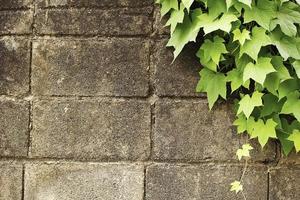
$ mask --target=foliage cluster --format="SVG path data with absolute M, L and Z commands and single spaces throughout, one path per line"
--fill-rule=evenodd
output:
M 156 0 L 161 6 L 161 16 L 169 16 L 166 26 L 170 26 L 170 39 L 167 45 L 174 47 L 174 60 L 188 42 L 195 42 L 200 46 L 196 56 L 203 67 L 200 73 L 200 80 L 196 88 L 197 92 L 206 92 L 210 110 L 219 98 L 227 99 L 232 96 L 235 100 L 235 110 L 237 118 L 234 123 L 237 127 L 238 134 L 247 133 L 251 139 L 257 138 L 263 148 L 270 139 L 278 139 L 281 143 L 283 154 L 288 155 L 294 148 L 298 153 L 300 149 L 300 16 L 300 0 Z M 249 151 L 253 149 L 248 143 L 236 152 L 239 160 L 249 157 Z M 231 184 L 232 190 L 238 192 L 244 190 L 241 181 L 236 181 Z

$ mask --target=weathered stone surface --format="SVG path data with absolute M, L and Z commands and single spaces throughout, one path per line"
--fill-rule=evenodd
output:
M 21 8 L 27 8 L 31 5 L 32 1 L 33 0 L 0 0 L 0 9 L 4 9 Z
M 92 40 L 60 40 L 39 40 L 34 42 L 33 47 L 33 53 L 32 88 L 34 93 L 41 95 L 90 95 L 129 96 L 146 96 L 148 93 L 148 82 L 149 77 L 148 73 L 149 61 L 149 42 L 139 39 L 114 39 Z
M 242 167 L 234 166 L 219 165 L 217 164 L 193 166 L 189 165 L 168 165 L 161 164 L 157 165 L 154 165 L 147 168 L 146 179 L 146 200 L 221 200 L 242 200 L 244 199 L 241 193 L 237 194 L 229 191 L 230 185 L 233 181 L 239 179 L 242 173 Z M 250 167 L 245 174 L 243 179 L 245 187 L 244 188 L 244 193 L 248 200 L 260 200 L 267 199 L 267 173 L 265 168 L 258 168 Z
M 165 47 L 167 42 L 166 39 L 162 41 L 156 41 L 154 49 L 154 54 L 152 60 L 152 64 L 154 65 L 155 73 L 155 86 L 157 95 L 162 96 L 195 96 L 200 94 L 196 94 L 196 86 L 199 78 L 200 65 L 198 59 L 194 55 L 197 50 L 192 46 L 188 46 L 176 59 L 174 63 L 172 63 L 173 59 L 172 49 Z
M 29 123 L 29 104 L 26 102 L 15 101 L 2 99 L 0 101 L 0 125 L 1 123 L 0 130 L 0 156 L 18 157 L 23 156 L 27 156 L 27 149 L 29 129 L 28 125 Z
M 282 168 L 275 170 L 271 171 L 270 176 L 270 196 L 269 200 L 295 200 L 300 199 L 300 169 L 292 169 Z
M 165 17 L 162 18 L 160 13 L 160 9 L 158 5 L 156 7 L 155 5 L 154 14 L 154 22 L 153 26 L 155 33 L 155 34 L 160 35 L 169 35 L 170 33 L 170 31 L 169 27 L 165 27 L 164 25 L 165 25 L 168 19 L 169 18 Z
M 99 160 L 142 160 L 148 157 L 150 149 L 150 106 L 144 101 L 102 99 L 98 101 L 86 100 L 80 100 L 74 101 L 70 100 L 54 101 L 39 101 L 34 103 L 33 116 L 33 130 L 31 135 L 32 139 L 31 153 L 32 157 L 70 158 L 86 160 L 92 159 Z
M 94 200 L 143 200 L 143 167 L 138 165 L 96 164 L 79 164 L 75 163 L 69 164 L 52 164 L 45 164 L 41 165 L 35 164 L 27 164 L 25 170 L 25 200 L 40 200 L 47 199 L 71 200 L 75 199 Z
M 291 152 L 288 156 L 285 156 L 282 154 L 280 159 L 279 162 L 280 165 L 291 166 L 300 166 L 300 156 L 299 152 L 298 154 L 294 153 L 296 152 L 295 151 Z
M 0 11 L 0 34 L 30 34 L 32 31 L 32 25 L 33 15 L 32 11 L 28 10 L 26 11 Z
M 84 0 L 37 0 L 38 5 L 42 7 L 55 7 L 59 6 L 74 7 L 107 7 L 135 7 L 148 6 L 153 4 L 153 0 L 100 0 L 102 1 L 96 0 L 88 0 L 90 1 Z
M 131 9 L 120 9 L 102 10 L 84 9 L 68 10 L 64 9 L 44 10 L 39 10 L 38 9 L 35 24 L 38 34 L 52 34 L 97 35 L 145 35 L 151 33 L 151 15 L 152 9 L 150 6 L 149 8 Z
M 165 99 L 158 101 L 156 108 L 156 117 L 154 134 L 153 139 L 153 148 L 154 158 L 160 160 L 178 160 L 191 161 L 212 160 L 236 160 L 235 151 L 242 146 L 241 145 L 245 143 L 245 140 L 236 134 L 235 129 L 232 125 L 234 117 L 232 110 L 228 104 L 217 105 L 212 111 L 208 111 L 207 100 L 171 100 Z M 270 149 L 263 153 L 252 156 L 256 161 L 273 160 L 276 152 L 271 145 Z
M 18 95 L 23 94 L 29 91 L 29 80 L 30 58 L 30 42 L 24 38 L 6 37 L 2 37 L 0 40 L 0 53 L 1 57 L 0 62 L 0 94 Z
M 0 162 L 0 200 L 21 200 L 22 198 L 22 166 L 23 165 L 10 162 Z

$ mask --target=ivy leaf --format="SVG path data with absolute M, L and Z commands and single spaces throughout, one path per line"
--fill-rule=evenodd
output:
M 240 161 L 242 158 L 243 157 L 250 157 L 250 150 L 253 150 L 253 147 L 249 144 L 244 144 L 241 149 L 238 149 L 236 153 L 237 156 Z
M 208 67 L 210 69 L 216 72 L 217 71 L 216 66 L 217 65 L 219 64 L 220 59 L 222 55 L 223 54 L 227 53 L 226 47 L 225 47 L 224 43 L 224 39 L 218 36 L 215 36 L 213 40 L 213 41 L 206 39 L 202 45 L 197 53 L 197 55 L 200 59 L 201 63 L 205 66 L 205 63 L 208 63 L 211 59 L 215 65 L 215 67 L 214 68 Z
M 253 21 L 257 22 L 260 26 L 267 30 L 269 30 L 271 20 L 275 17 L 276 5 L 274 1 L 264 0 L 259 0 L 257 3 L 257 5 L 253 5 L 251 8 L 247 6 L 245 7 L 244 8 L 245 11 L 244 16 L 244 22 L 247 23 Z
M 161 5 L 161 17 L 163 17 L 165 15 L 172 9 L 178 10 L 178 1 L 176 0 L 157 0 L 156 3 L 160 3 Z
M 189 11 L 189 10 L 191 6 L 194 1 L 195 0 L 182 0 L 182 2 L 185 8 Z
M 251 8 L 251 6 L 252 0 L 238 0 L 238 1 L 247 5 Z
M 247 121 L 246 117 L 242 114 L 240 114 L 239 116 L 238 114 L 238 118 L 233 122 L 233 125 L 237 126 L 237 133 L 239 134 L 245 132 L 247 129 Z
M 259 57 L 256 64 L 254 64 L 251 62 L 247 64 L 244 70 L 243 76 L 243 80 L 244 82 L 250 79 L 250 78 L 263 85 L 264 82 L 266 78 L 267 74 L 269 74 L 273 72 L 275 72 L 275 70 L 272 65 L 271 62 L 271 58 L 265 57 Z
M 286 60 L 290 57 L 296 59 L 300 60 L 300 41 L 299 37 L 298 39 L 294 37 L 289 37 L 285 35 L 280 31 L 277 29 L 274 30 L 270 35 L 271 40 L 273 45 L 275 45 L 279 52 L 282 57 Z
M 250 36 L 250 32 L 248 30 L 244 29 L 243 28 L 242 32 L 238 29 L 234 30 L 232 33 L 234 34 L 233 41 L 240 41 L 238 42 L 242 45 L 244 44 L 246 40 L 251 40 Z
M 207 2 L 207 6 L 209 11 L 209 15 L 215 18 L 219 16 L 221 14 L 226 12 L 227 10 L 226 2 L 223 0 L 219 1 L 221 0 L 206 0 Z
M 300 101 L 299 96 L 300 98 L 300 93 L 298 91 L 294 91 L 296 92 L 290 93 L 287 97 L 287 99 L 282 108 L 282 109 L 281 113 L 286 114 L 293 114 L 298 121 L 300 121 Z
M 288 141 L 289 140 L 294 142 L 294 145 L 297 153 L 298 152 L 300 151 L 300 131 L 298 130 L 294 130 L 292 134 L 288 137 Z
M 229 33 L 231 29 L 232 26 L 231 23 L 238 20 L 238 19 L 234 14 L 228 13 L 223 14 L 221 17 L 216 19 L 214 15 L 209 14 L 205 13 L 205 14 L 200 15 L 195 19 L 197 24 L 196 27 L 199 28 L 203 28 L 205 34 L 207 34 L 217 30 L 222 30 Z
M 200 71 L 200 77 L 201 77 L 196 89 L 197 92 L 206 92 L 207 94 L 209 106 L 209 107 L 211 110 L 213 106 L 217 99 L 218 99 L 219 95 L 225 99 L 226 99 L 226 78 L 224 74 L 220 73 L 216 73 L 208 69 L 205 68 Z
M 293 141 L 288 140 L 288 137 L 292 134 L 294 130 L 300 130 L 300 124 L 299 122 L 295 120 L 290 124 L 289 124 L 287 120 L 283 118 L 281 121 L 282 127 L 283 130 L 278 130 L 277 133 L 278 139 L 279 139 L 282 146 L 283 151 L 286 156 L 291 152 L 294 147 L 294 145 Z
M 279 99 L 281 99 L 298 89 L 299 89 L 300 85 L 299 80 L 293 79 L 289 79 L 287 80 L 286 80 L 281 83 L 280 84 L 278 90 L 278 95 Z
M 265 146 L 269 139 L 270 138 L 277 138 L 276 131 L 275 127 L 276 129 L 277 123 L 272 119 L 268 119 L 266 123 L 261 119 L 258 120 L 258 121 L 253 124 L 253 130 L 251 134 L 251 138 L 255 138 L 257 137 L 260 144 L 263 148 Z
M 295 60 L 292 64 L 299 79 L 300 77 L 300 60 L 296 61 Z
M 256 61 L 257 61 L 258 54 L 262 46 L 266 46 L 270 44 L 271 43 L 270 39 L 268 35 L 266 35 L 266 30 L 260 27 L 254 27 L 252 31 L 252 35 L 251 40 L 247 40 L 241 48 L 240 51 L 240 58 L 244 53 L 246 54 Z
M 240 101 L 239 104 L 239 108 L 237 112 L 237 114 L 239 114 L 243 112 L 248 119 L 252 112 L 255 107 L 263 105 L 262 102 L 262 98 L 263 94 L 257 91 L 255 91 L 252 95 L 252 97 L 251 98 L 248 94 L 243 97 Z
M 171 34 L 173 33 L 178 23 L 182 23 L 184 19 L 185 14 L 184 11 L 184 7 L 182 3 L 179 10 L 172 10 L 170 16 L 169 20 L 167 21 L 166 26 L 171 26 Z
M 272 114 L 273 113 L 277 113 L 281 111 L 284 101 L 279 101 L 279 98 L 277 96 L 270 94 L 266 94 L 262 97 L 263 101 L 263 105 L 264 105 L 262 108 L 260 117 L 264 117 Z
M 171 36 L 171 37 L 168 43 L 167 42 L 167 46 L 172 46 L 175 48 L 174 55 L 174 61 L 179 54 L 182 50 L 185 45 L 186 44 L 191 41 L 195 41 L 199 31 L 199 29 L 195 29 L 195 24 L 191 21 L 190 16 L 186 14 L 184 18 L 183 23 L 177 25 L 176 28 Z M 193 11 L 192 15 L 192 19 L 198 15 L 201 14 L 201 10 L 198 9 L 198 10 Z
M 276 29 L 274 28 L 278 25 L 279 25 L 283 33 L 289 36 L 296 36 L 297 32 L 297 27 L 294 25 L 300 23 L 300 12 L 293 9 L 295 8 L 292 3 L 288 2 L 281 5 L 276 13 L 275 19 L 272 20 L 270 24 L 270 30 Z
M 229 185 L 231 185 L 231 187 L 230 191 L 234 191 L 236 194 L 241 191 L 243 191 L 243 186 L 240 181 L 235 181 Z

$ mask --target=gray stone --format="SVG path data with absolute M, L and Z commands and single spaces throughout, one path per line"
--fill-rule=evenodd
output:
M 143 200 L 143 180 L 144 178 L 143 167 L 138 165 L 106 164 L 80 164 L 76 163 L 68 164 L 57 164 L 53 163 L 51 164 L 30 164 L 26 165 L 25 178 L 25 200 L 72 200 L 76 199 L 81 200 Z
M 153 4 L 153 0 L 100 0 L 102 1 L 96 0 L 88 0 L 90 1 L 84 0 L 37 0 L 38 5 L 42 7 L 56 7 L 60 6 L 69 7 L 94 7 L 92 8 L 99 7 L 135 7 L 148 6 Z
M 70 158 L 82 160 L 143 160 L 148 157 L 150 150 L 150 106 L 145 101 L 103 99 L 98 101 L 90 100 L 76 100 L 78 101 L 66 100 L 40 101 L 34 102 L 33 115 L 33 129 L 31 135 L 32 140 L 31 153 L 32 157 Z
M 26 102 L 16 101 L 1 99 L 0 102 L 0 125 L 1 123 L 0 130 L 0 156 L 18 157 L 22 157 L 27 156 L 28 143 L 29 127 L 28 128 L 29 122 L 29 104 Z
M 27 8 L 32 4 L 32 0 L 0 0 L 0 9 L 8 9 L 23 8 Z
M 146 200 L 222 200 L 244 200 L 244 199 L 241 193 L 237 194 L 230 192 L 230 183 L 239 179 L 242 173 L 242 167 L 226 165 L 211 164 L 195 165 L 171 165 L 157 164 L 159 165 L 154 165 L 147 168 L 146 177 Z M 262 200 L 267 199 L 267 181 L 268 181 L 266 168 L 261 167 L 249 167 L 243 179 L 244 191 L 247 200 Z
M 90 35 L 145 35 L 150 33 L 152 28 L 151 17 L 152 9 L 150 6 L 149 8 L 131 9 L 123 8 L 125 9 L 98 10 L 100 9 L 83 9 L 69 10 L 65 9 L 43 10 L 38 10 L 35 22 L 36 29 L 38 34 L 45 34 Z
M 167 28 L 165 25 L 168 19 L 168 16 L 164 16 L 162 19 L 160 12 L 160 9 L 158 5 L 156 7 L 155 5 L 154 14 L 154 25 L 153 23 L 154 33 L 157 35 L 168 35 L 170 34 L 170 30 L 169 25 Z
M 0 34 L 29 34 L 32 32 L 32 28 L 33 12 L 29 10 L 25 10 L 27 11 L 0 11 Z
M 279 162 L 280 165 L 291 166 L 300 166 L 300 154 L 295 153 L 295 151 L 293 151 L 287 156 L 286 156 L 282 154 L 280 159 Z
M 40 95 L 78 95 L 97 96 L 101 95 L 108 96 L 146 96 L 148 93 L 148 88 L 149 76 L 148 72 L 149 62 L 149 42 L 139 39 L 107 39 L 87 40 L 83 39 L 77 40 L 59 39 L 39 40 L 34 42 L 33 47 L 33 53 L 32 88 L 34 93 Z
M 0 162 L 0 200 L 22 200 L 22 166 L 23 165 L 10 162 Z
M 195 55 L 196 51 L 197 51 L 195 47 L 190 45 L 179 55 L 173 63 L 173 54 L 171 49 L 166 47 L 167 40 L 157 40 L 153 51 L 154 53 L 152 60 L 152 64 L 154 65 L 155 75 L 155 82 L 156 94 L 160 96 L 195 96 L 200 94 L 196 94 L 196 86 L 199 79 L 200 64 L 198 60 Z
M 153 143 L 154 158 L 160 160 L 177 160 L 190 161 L 213 160 L 236 160 L 235 152 L 239 148 L 246 142 L 245 138 L 237 135 L 235 129 L 232 125 L 234 114 L 229 104 L 218 104 L 212 111 L 208 111 L 207 100 L 173 100 L 165 99 L 158 101 L 156 108 L 156 116 Z M 252 157 L 257 161 L 274 160 L 276 153 L 274 146 L 270 146 L 264 153 L 258 152 Z
M 7 36 L 0 38 L 0 53 L 1 57 L 0 62 L 0 94 L 18 95 L 27 93 L 29 90 L 29 80 L 30 58 L 30 42 L 26 39 Z
M 295 169 L 282 168 L 275 170 L 271 171 L 270 176 L 270 196 L 269 200 L 296 200 L 300 199 L 300 169 Z

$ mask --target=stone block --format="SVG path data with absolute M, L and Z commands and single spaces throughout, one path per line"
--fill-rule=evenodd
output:
M 196 165 L 173 165 L 159 164 L 157 165 L 153 165 L 147 168 L 146 177 L 146 200 L 221 200 L 244 200 L 242 193 L 236 194 L 230 191 L 230 183 L 239 179 L 242 173 L 242 167 L 236 166 L 214 164 Z M 247 200 L 260 200 L 267 199 L 268 186 L 267 185 L 268 177 L 266 169 L 262 167 L 250 167 L 246 172 L 243 179 L 244 185 L 244 192 Z
M 22 200 L 22 174 L 23 168 L 21 164 L 19 164 L 11 162 L 0 162 L 0 200 Z
M 290 168 L 292 169 L 285 168 L 282 168 L 271 171 L 270 176 L 270 196 L 269 200 L 295 200 L 300 199 L 300 169 L 296 169 Z
M 0 11 L 0 35 L 9 34 L 29 34 L 32 32 L 33 12 L 30 10 L 27 10 L 23 11 Z
M 29 91 L 29 87 L 30 55 L 30 47 L 31 49 L 30 43 L 27 39 L 8 36 L 0 38 L 0 53 L 1 57 L 0 62 L 0 94 L 17 95 L 25 94 Z
M 27 156 L 28 145 L 29 125 L 29 104 L 26 102 L 9 100 L 1 99 L 0 102 L 0 125 L 1 123 L 0 130 L 0 157 L 6 157 L 4 156 L 13 157 L 23 157 Z
M 143 185 L 144 176 L 143 167 L 138 165 L 106 164 L 80 164 L 76 163 L 68 164 L 53 164 L 27 164 L 25 170 L 25 200 L 42 200 L 47 199 L 52 200 L 56 199 L 63 200 L 79 199 L 90 200 L 130 200 L 143 200 Z
M 153 140 L 153 151 L 154 159 L 163 160 L 178 160 L 196 162 L 206 160 L 233 160 L 237 161 L 236 150 L 242 146 L 246 142 L 245 138 L 236 134 L 236 130 L 232 124 L 234 117 L 233 112 L 229 104 L 217 104 L 213 110 L 209 111 L 206 100 L 178 100 L 164 99 L 157 102 L 155 112 L 156 117 Z M 272 145 L 268 148 L 266 148 L 264 152 L 257 151 L 252 157 L 256 161 L 274 160 L 276 155 L 276 148 Z
M 146 35 L 150 33 L 152 28 L 152 20 L 151 16 L 152 10 L 151 6 L 146 8 L 134 9 L 112 9 L 108 10 L 92 9 L 53 9 L 49 10 L 39 9 L 36 14 L 35 26 L 38 34 L 48 34 L 71 35 L 107 35 L 111 36 L 126 35 Z
M 66 158 L 80 160 L 143 160 L 148 158 L 150 150 L 150 106 L 145 101 L 103 99 L 98 101 L 90 100 L 76 100 L 78 101 L 66 100 L 40 101 L 34 102 L 33 115 L 33 129 L 31 135 L 31 157 Z
M 148 92 L 148 88 L 149 76 L 148 72 L 149 62 L 149 42 L 139 39 L 118 39 L 107 39 L 87 40 L 83 39 L 77 40 L 59 39 L 39 40 L 34 42 L 33 47 L 33 59 L 32 82 L 33 93 L 40 95 L 72 95 L 95 96 L 147 96 Z
M 0 0 L 0 9 L 10 9 L 27 8 L 32 4 L 32 0 Z

